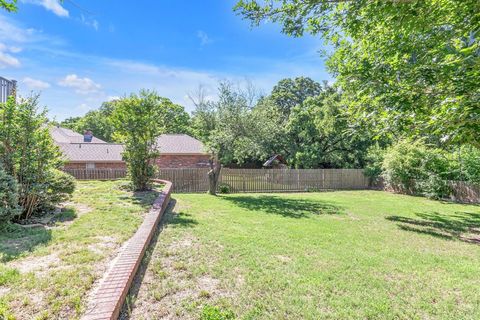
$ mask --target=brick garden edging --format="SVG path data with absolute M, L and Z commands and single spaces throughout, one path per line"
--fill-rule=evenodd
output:
M 138 269 L 147 248 L 169 202 L 172 186 L 172 182 L 161 180 L 154 180 L 165 184 L 163 189 L 146 215 L 142 224 L 133 236 L 128 241 L 120 253 L 118 254 L 117 259 L 106 273 L 100 283 L 97 289 L 90 298 L 87 311 L 81 319 L 84 320 L 110 320 L 117 319 L 132 282 Z

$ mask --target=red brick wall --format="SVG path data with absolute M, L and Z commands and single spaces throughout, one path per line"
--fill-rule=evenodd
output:
M 110 163 L 104 162 L 95 163 L 95 169 L 124 169 L 126 168 L 126 164 L 121 162 L 114 162 Z M 65 169 L 86 169 L 86 163 L 66 163 L 64 166 Z
M 209 163 L 210 155 L 160 155 L 159 159 L 157 159 L 157 165 L 161 168 L 205 168 L 209 167 Z M 118 162 L 109 163 L 99 162 L 95 164 L 95 169 L 125 169 L 127 164 Z M 86 169 L 86 163 L 66 163 L 64 166 L 65 169 Z
M 210 155 L 164 155 L 160 154 L 160 156 L 157 160 L 157 165 L 161 168 L 204 168 L 209 167 L 209 163 Z

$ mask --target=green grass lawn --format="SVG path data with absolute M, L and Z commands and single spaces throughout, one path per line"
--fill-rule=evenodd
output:
M 130 294 L 122 318 L 143 319 L 173 318 L 184 319 L 474 319 L 480 319 L 480 206 L 443 203 L 420 198 L 372 191 L 343 191 L 336 192 L 293 194 L 257 194 L 227 195 L 215 197 L 197 194 L 174 194 L 175 207 L 164 219 L 163 229 L 147 254 L 142 272 Z
M 155 197 L 155 192 L 141 193 L 134 194 L 123 190 L 119 187 L 124 182 L 79 181 L 71 203 L 66 205 L 66 210 L 46 227 L 27 229 L 17 226 L 12 226 L 6 231 L 0 232 L 0 319 L 74 319 L 79 317 L 84 310 L 88 291 L 92 288 L 94 281 L 100 278 L 121 244 L 131 236 L 142 222 L 144 212 L 149 208 Z

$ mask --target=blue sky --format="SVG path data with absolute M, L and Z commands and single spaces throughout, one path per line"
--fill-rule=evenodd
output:
M 281 34 L 277 25 L 266 24 L 254 29 L 232 11 L 235 1 L 226 0 L 182 1 L 177 0 L 133 1 L 126 2 L 115 0 L 89 1 L 85 0 L 65 1 L 61 4 L 55 0 L 19 0 L 19 12 L 15 14 L 0 12 L 0 76 L 18 80 L 20 94 L 27 95 L 32 91 L 41 93 L 41 103 L 48 107 L 50 117 L 60 120 L 70 116 L 82 115 L 88 111 L 99 107 L 102 102 L 145 88 L 158 90 L 159 94 L 186 107 L 187 111 L 192 111 L 192 105 L 186 96 L 200 85 L 205 86 L 210 98 L 214 99 L 218 81 L 225 80 L 241 83 L 247 79 L 265 93 L 269 92 L 274 84 L 283 78 L 305 75 L 317 80 L 331 80 L 318 53 L 323 48 L 321 39 L 308 36 L 301 38 L 291 38 Z

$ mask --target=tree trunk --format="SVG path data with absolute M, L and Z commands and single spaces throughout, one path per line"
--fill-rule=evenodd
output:
M 210 171 L 208 172 L 209 184 L 209 194 L 212 195 L 216 195 L 217 186 L 221 171 L 221 165 L 219 162 L 217 157 L 213 157 L 210 161 Z

